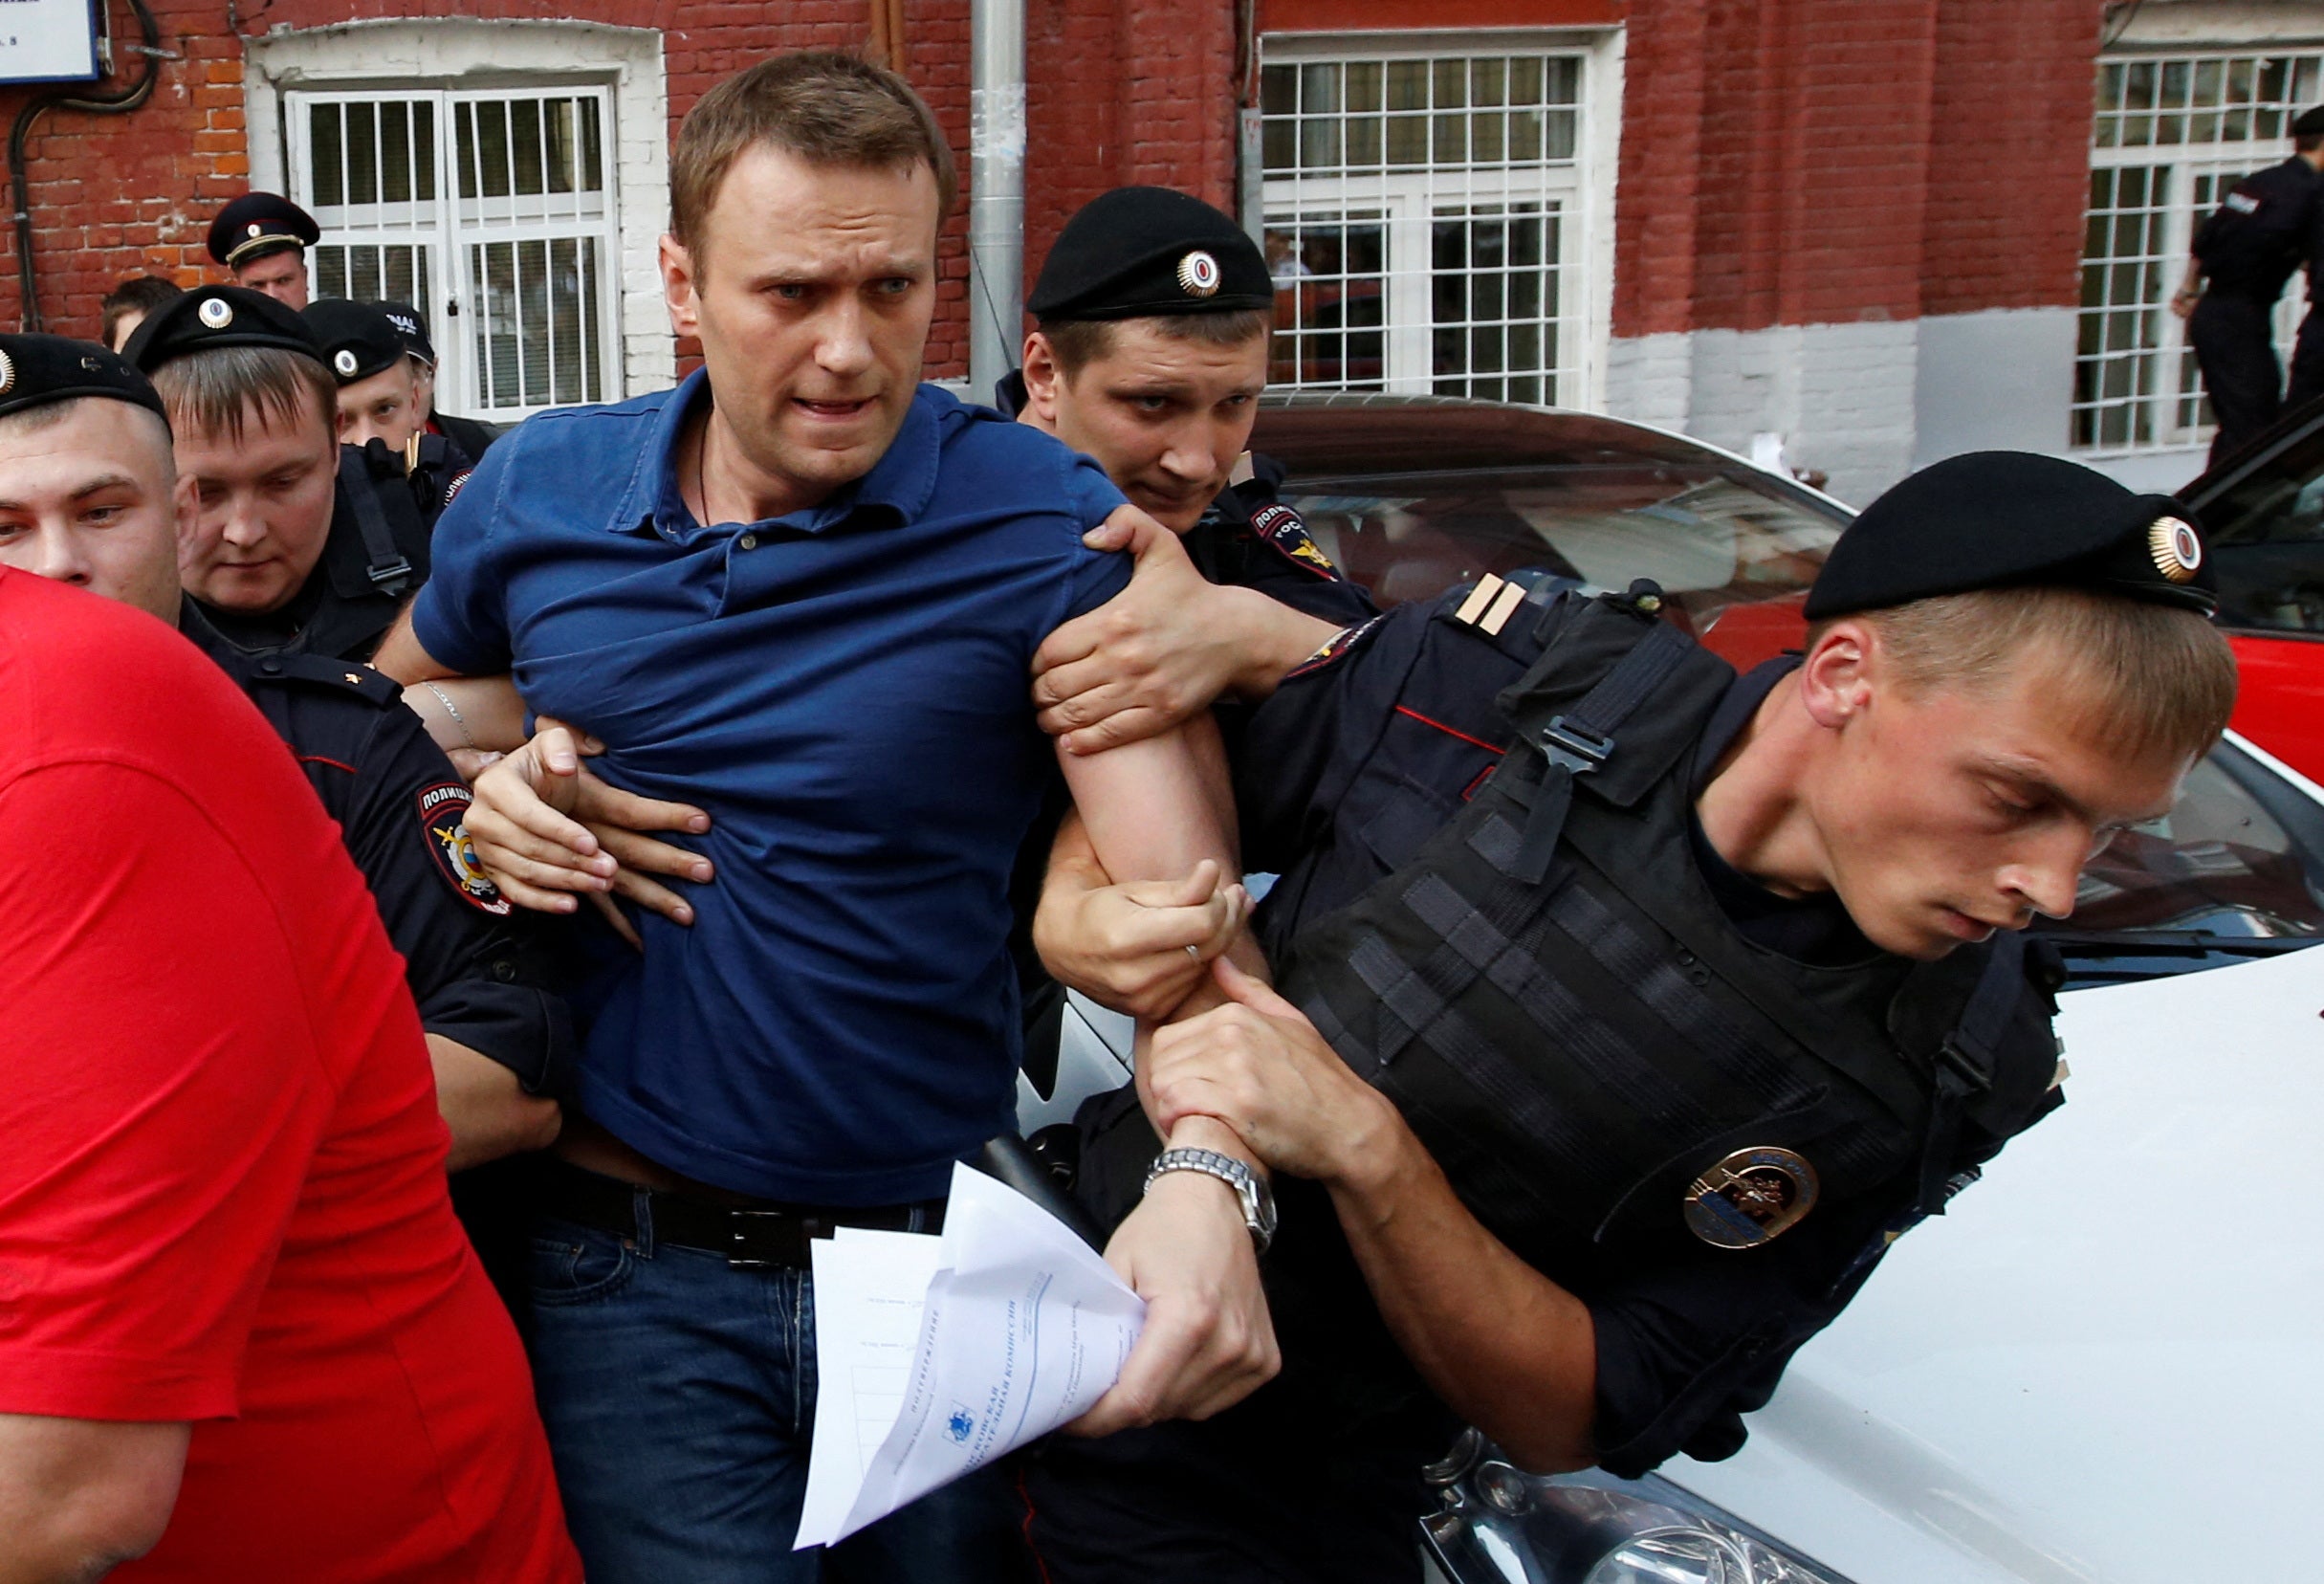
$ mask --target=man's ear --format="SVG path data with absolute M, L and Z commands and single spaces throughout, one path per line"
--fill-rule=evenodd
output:
M 1064 384 L 1064 376 L 1054 350 L 1045 334 L 1037 329 L 1027 333 L 1022 349 L 1022 376 L 1027 393 L 1027 406 L 1044 428 L 1054 428 L 1057 416 L 1060 388 Z
M 696 268 L 690 250 L 678 242 L 672 235 L 666 233 L 660 237 L 658 247 L 658 265 L 663 280 L 665 297 L 674 334 L 681 337 L 697 337 L 699 332 L 699 309 Z
M 1808 651 L 1799 672 L 1799 694 L 1805 709 L 1818 726 L 1839 730 L 1868 706 L 1875 694 L 1885 658 L 1875 626 L 1857 619 L 1842 619 L 1827 627 Z
M 199 515 L 199 492 L 197 480 L 192 474 L 181 473 L 176 476 L 172 493 L 172 501 L 175 522 L 175 537 L 182 566 L 198 532 Z

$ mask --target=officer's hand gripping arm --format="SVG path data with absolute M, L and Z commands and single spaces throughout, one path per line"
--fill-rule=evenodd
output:
M 1225 1122 L 1273 1167 L 1324 1182 L 1379 1309 L 1401 1348 L 1438 1396 L 1526 1467 L 1548 1472 L 1594 1463 L 1595 1344 L 1592 1317 L 1581 1302 L 1521 1260 L 1473 1218 L 1392 1105 L 1348 1068 L 1298 1010 L 1262 983 L 1223 961 L 1213 968 L 1226 1003 L 1157 1033 L 1141 1071 L 1158 1125 L 1204 1114 Z
M 1033 927 L 1034 943 L 1049 972 L 1063 984 L 1112 1009 L 1148 1022 L 1161 1018 L 1180 1004 L 1205 975 L 1208 962 L 1231 946 L 1249 916 L 1251 903 L 1241 885 L 1227 880 L 1225 867 L 1204 858 L 1183 879 L 1111 885 L 1078 817 L 1069 812 L 1060 827 Z
M 1137 740 L 1183 721 L 1225 693 L 1251 700 L 1268 695 L 1280 678 L 1329 638 L 1337 628 L 1251 589 L 1212 584 L 1192 565 L 1175 535 L 1130 508 L 1122 508 L 1085 538 L 1093 547 L 1131 549 L 1135 565 L 1130 584 L 1106 605 L 1057 628 L 1036 653 L 1034 696 L 1041 725 L 1069 753 L 1087 754 Z

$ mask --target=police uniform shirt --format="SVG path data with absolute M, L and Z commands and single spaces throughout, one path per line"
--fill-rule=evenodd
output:
M 181 609 L 180 629 L 236 679 L 292 750 L 370 887 L 390 941 L 402 956 L 423 1026 L 513 1069 L 532 1093 L 559 1092 L 571 1061 L 571 1035 L 563 1004 L 539 987 L 546 977 L 529 928 L 478 868 L 462 821 L 471 793 L 389 679 L 364 666 L 296 653 L 251 655 L 226 639 L 187 599 Z
M 2306 159 L 2296 155 L 2239 181 L 2198 231 L 2192 246 L 2211 291 L 2269 305 L 2276 301 L 2292 275 L 2315 257 L 2324 235 L 2324 180 Z
M 1498 766 L 1511 730 L 1494 699 L 1524 668 L 1483 633 L 1447 619 L 1463 590 L 1439 602 L 1406 605 L 1343 639 L 1290 677 L 1248 723 L 1235 787 L 1249 868 L 1282 872 L 1254 926 L 1272 957 L 1306 925 L 1352 900 L 1410 859 Z M 1866 1275 L 1899 1205 L 1827 1202 L 1779 1239 L 1738 1259 L 1730 1250 L 1682 1247 L 1643 1260 L 1601 1246 L 1580 1267 L 1545 1272 L 1589 1305 L 1597 1327 L 1598 1430 L 1605 1467 L 1634 1474 L 1681 1450 L 1709 1459 L 1732 1453 L 1743 1441 L 1742 1415 L 1764 1403 L 1790 1353 L 1834 1317 Z M 1728 883 L 1706 872 L 1706 884 L 1745 937 L 1806 961 L 1863 962 L 1874 952 L 1830 900 L 1787 901 L 1721 864 Z M 1722 736 L 1737 731 L 1789 667 L 1776 661 L 1734 684 L 1714 725 Z M 1381 1327 L 1367 1345 L 1335 1344 L 1368 1369 L 1414 1377 Z M 1559 599 L 1569 583 L 1545 579 L 1507 629 L 1571 607 Z M 1434 803 L 1378 798 L 1390 783 L 1424 789 Z M 1706 733 L 1699 763 L 1707 770 L 1722 747 Z

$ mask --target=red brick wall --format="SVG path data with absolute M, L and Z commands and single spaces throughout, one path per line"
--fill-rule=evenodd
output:
M 571 19 L 664 29 L 672 127 L 709 85 L 769 53 L 801 47 L 862 48 L 869 33 L 866 0 L 155 0 L 165 46 L 186 58 L 164 62 L 153 99 L 126 117 L 52 110 L 39 121 L 28 146 L 40 301 L 50 329 L 96 335 L 99 298 L 121 275 L 149 271 L 193 284 L 220 277 L 203 245 L 215 208 L 247 187 L 241 39 L 281 25 L 303 29 L 355 18 L 445 16 Z M 1036 135 L 1029 156 L 1030 265 L 1071 206 L 1118 182 L 1148 181 L 1186 187 L 1222 203 L 1233 202 L 1236 40 L 1231 5 L 1214 6 L 1192 17 L 1128 0 L 1034 0 L 1028 31 Z M 907 74 L 937 111 L 968 177 L 969 0 L 906 0 Z M 965 219 L 955 214 L 945 234 L 938 324 L 928 349 L 932 374 L 966 371 Z M 0 268 L 0 324 L 19 322 L 16 273 Z M 119 38 L 137 36 L 125 0 L 107 0 Z M 14 117 L 30 91 L 0 90 L 0 116 Z
M 1633 0 L 1629 14 L 1613 310 L 1615 335 L 1887 319 L 1987 308 L 2072 305 L 2076 291 L 2096 15 L 2087 0 L 2022 0 L 2006 8 L 1976 0 Z

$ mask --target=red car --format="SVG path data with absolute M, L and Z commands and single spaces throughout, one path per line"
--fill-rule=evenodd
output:
M 2218 624 L 2227 632 L 2240 665 L 2241 690 L 2233 728 L 2313 781 L 2324 781 L 2324 402 L 2302 407 L 2179 493 L 2208 529 L 2215 574 L 2222 594 Z

